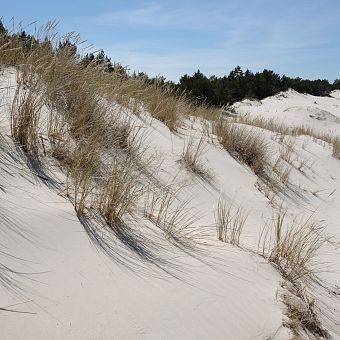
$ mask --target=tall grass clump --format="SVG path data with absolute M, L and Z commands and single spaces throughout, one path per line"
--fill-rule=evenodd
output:
M 332 154 L 334 158 L 340 159 L 340 139 L 338 138 L 334 141 L 333 146 L 333 150 Z
M 41 108 L 43 107 L 44 103 L 43 99 L 37 90 L 39 85 L 37 81 L 31 73 L 30 85 L 29 87 L 25 85 L 25 78 L 18 76 L 17 79 L 18 84 L 16 90 L 11 108 L 11 135 L 22 147 L 25 152 L 30 153 L 37 153 L 38 147 L 38 127 Z
M 115 160 L 113 164 L 109 165 L 109 168 L 105 175 L 101 184 L 99 185 L 98 196 L 95 203 L 99 211 L 110 227 L 114 227 L 116 223 L 121 220 L 126 213 L 132 215 L 144 190 L 139 179 L 139 174 L 133 172 L 133 165 L 130 159 L 125 159 L 123 160 Z
M 62 48 L 53 48 L 53 42 L 45 39 L 41 42 L 37 39 L 29 46 L 24 46 L 13 36 L 1 48 L 13 57 L 0 60 L 3 63 L 16 65 L 18 84 L 12 107 L 12 135 L 22 146 L 25 152 L 30 152 L 38 149 L 40 134 L 39 129 L 46 129 L 40 132 L 46 134 L 50 143 L 48 150 L 66 172 L 67 176 L 67 195 L 73 200 L 78 217 L 82 216 L 88 207 L 92 206 L 92 196 L 98 195 L 98 182 L 103 199 L 96 207 L 102 212 L 109 206 L 108 197 L 112 196 L 113 184 L 118 182 L 123 185 L 124 180 L 131 182 L 131 177 L 126 177 L 126 171 L 115 163 L 117 156 L 130 158 L 132 152 L 137 153 L 139 148 L 138 131 L 127 118 L 112 108 L 105 96 L 110 92 L 115 90 L 119 82 L 115 74 L 108 75 L 104 70 L 106 66 L 92 63 L 84 67 L 71 46 L 66 45 Z M 131 186 L 127 185 L 124 189 L 124 195 L 119 196 L 122 205 L 132 197 L 126 194 Z M 103 170 L 107 169 L 108 164 L 112 164 L 110 176 Z M 122 172 L 119 182 L 116 172 Z M 121 216 L 123 212 L 122 206 L 117 214 Z M 43 114 L 42 123 L 40 127 L 39 118 Z M 114 197 L 118 191 L 116 184 Z M 12 54 L 17 52 L 17 58 Z M 68 35 L 67 39 L 73 38 Z
M 214 131 L 220 143 L 230 154 L 234 158 L 249 166 L 253 170 L 255 174 L 260 175 L 264 172 L 266 163 L 267 145 L 261 137 L 250 130 L 221 119 L 214 124 Z
M 180 161 L 185 167 L 188 170 L 200 177 L 204 179 L 210 179 L 212 176 L 211 171 L 202 163 L 201 157 L 204 151 L 204 141 L 202 136 L 196 144 L 191 137 L 189 140 L 184 146 L 180 160 Z
M 300 339 L 302 335 L 301 332 L 303 330 L 316 336 L 316 338 L 322 338 L 327 339 L 329 338 L 329 334 L 325 328 L 324 329 L 320 321 L 316 312 L 316 308 L 317 308 L 315 299 L 311 294 L 307 292 L 306 288 L 298 285 L 290 287 L 288 292 L 283 294 L 282 299 L 283 302 L 286 306 L 286 314 L 289 319 L 283 323 L 287 327 L 291 329 L 296 339 Z
M 94 178 L 100 175 L 100 163 L 99 154 L 95 151 L 95 146 L 87 145 L 84 142 L 84 145 L 77 145 L 72 151 L 70 155 L 67 155 L 67 161 L 65 164 L 65 168 L 67 171 L 68 185 L 72 184 L 74 189 L 73 198 L 74 205 L 78 217 L 82 216 L 85 212 L 86 207 L 88 206 L 87 201 L 92 199 L 91 195 L 95 189 L 95 183 Z
M 273 235 L 267 230 L 262 232 L 260 239 L 260 243 L 262 248 L 262 255 L 268 258 L 271 263 L 275 264 L 286 278 L 293 282 L 302 278 L 310 278 L 316 273 L 318 263 L 316 259 L 320 248 L 329 240 L 323 235 L 324 227 L 317 222 L 311 220 L 311 218 L 301 221 L 295 220 L 289 224 L 285 224 L 285 213 L 279 213 L 273 220 Z
M 192 239 L 190 228 L 196 220 L 194 218 L 190 217 L 189 200 L 182 201 L 182 200 L 178 198 L 179 193 L 185 186 L 181 186 L 176 188 L 171 184 L 159 190 L 155 190 L 155 188 L 150 187 L 145 200 L 144 211 L 144 216 L 161 229 L 162 229 L 165 234 L 168 238 L 180 243 L 190 243 Z
M 260 250 L 263 256 L 269 260 L 281 273 L 283 277 L 287 280 L 284 286 L 285 290 L 282 296 L 282 300 L 286 307 L 286 314 L 289 320 L 285 321 L 284 325 L 291 329 L 296 338 L 300 338 L 302 330 L 312 334 L 317 337 L 328 338 L 329 336 L 328 332 L 323 328 L 316 312 L 317 308 L 315 301 L 308 292 L 307 286 L 311 279 L 317 279 L 318 264 L 317 257 L 318 253 L 325 243 L 330 242 L 329 238 L 323 235 L 324 227 L 318 222 L 312 220 L 312 216 L 305 220 L 294 220 L 290 223 L 285 223 L 286 212 L 279 212 L 273 219 L 272 224 L 263 229 L 260 236 L 259 245 Z
M 232 205 L 228 205 L 221 197 L 218 202 L 217 210 L 215 213 L 215 220 L 218 240 L 238 246 L 240 245 L 240 240 L 244 226 L 248 217 L 247 212 L 241 207 L 234 209 Z
M 151 115 L 153 117 L 164 123 L 172 132 L 176 132 L 180 126 L 182 122 L 183 118 L 187 113 L 186 111 L 187 107 L 186 101 L 184 95 L 179 95 L 170 87 L 166 85 L 159 84 L 156 82 L 155 84 L 147 85 L 147 86 L 144 92 L 143 102 L 147 109 Z

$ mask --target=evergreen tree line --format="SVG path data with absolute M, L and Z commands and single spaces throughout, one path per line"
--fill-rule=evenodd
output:
M 238 66 L 227 75 L 222 77 L 212 76 L 208 78 L 198 70 L 192 76 L 186 75 L 181 77 L 178 85 L 181 90 L 185 90 L 189 97 L 199 102 L 203 102 L 213 105 L 227 105 L 246 98 L 262 99 L 266 97 L 271 96 L 281 91 L 285 91 L 291 88 L 301 93 L 306 93 L 317 96 L 326 96 L 333 90 L 340 89 L 340 78 L 331 83 L 327 80 L 311 80 L 298 78 L 292 78 L 285 75 L 281 76 L 273 71 L 265 69 L 261 72 L 254 73 L 249 70 L 244 71 Z
M 128 77 L 127 69 L 118 63 L 112 63 L 111 59 L 101 50 L 96 53 L 89 53 L 84 56 L 79 56 L 76 43 L 74 43 L 68 38 L 62 40 L 54 47 L 51 43 L 47 38 L 41 42 L 37 38 L 23 30 L 17 33 L 9 33 L 6 28 L 5 28 L 0 18 L 0 46 L 8 43 L 10 44 L 14 42 L 18 45 L 20 45 L 23 54 L 27 53 L 32 50 L 35 46 L 44 44 L 52 51 L 55 53 L 59 53 L 62 51 L 67 50 L 67 53 L 74 55 L 75 58 L 78 59 L 80 64 L 86 67 L 91 63 L 97 65 L 101 65 L 103 70 L 110 73 L 117 72 L 123 76 Z
M 84 56 L 77 55 L 77 46 L 68 39 L 59 42 L 58 46 L 53 48 L 48 40 L 42 42 L 24 31 L 18 33 L 10 34 L 6 29 L 0 19 L 0 45 L 1 45 L 14 39 L 20 43 L 24 54 L 37 44 L 47 44 L 58 53 L 64 49 L 68 49 L 68 52 L 73 54 L 85 68 L 91 63 L 100 64 L 105 72 L 119 74 L 123 77 L 140 78 L 150 84 L 155 83 L 173 89 L 175 93 L 185 93 L 187 97 L 198 103 L 202 103 L 217 106 L 221 106 L 228 105 L 246 98 L 262 99 L 288 89 L 291 88 L 301 93 L 306 93 L 318 96 L 323 96 L 328 95 L 333 89 L 340 89 L 340 78 L 331 83 L 326 79 L 311 80 L 299 78 L 292 78 L 285 75 L 281 76 L 273 71 L 265 69 L 261 72 L 254 73 L 249 70 L 243 71 L 239 65 L 227 75 L 220 77 L 215 76 L 207 77 L 199 70 L 192 75 L 185 75 L 181 77 L 178 83 L 167 81 L 164 77 L 160 76 L 151 78 L 146 74 L 142 72 L 137 73 L 135 72 L 131 73 L 119 63 L 113 63 L 103 50 L 96 53 L 89 53 Z

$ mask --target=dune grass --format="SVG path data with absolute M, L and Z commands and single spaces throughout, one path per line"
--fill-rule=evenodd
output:
M 248 217 L 248 213 L 240 206 L 235 209 L 232 204 L 228 205 L 221 197 L 218 202 L 217 209 L 215 213 L 215 220 L 218 240 L 234 245 L 239 246 L 242 233 L 244 226 Z
M 151 84 L 142 79 L 125 78 L 117 73 L 110 74 L 104 71 L 104 65 L 91 63 L 85 68 L 69 47 L 56 51 L 47 33 L 43 43 L 36 43 L 24 51 L 15 37 L 10 42 L 2 42 L 0 62 L 5 65 L 15 65 L 18 71 L 18 87 L 12 107 L 12 135 L 27 152 L 37 151 L 39 144 L 39 134 L 38 127 L 42 106 L 49 107 L 50 113 L 47 118 L 48 134 L 51 154 L 68 174 L 68 178 L 74 187 L 73 199 L 78 216 L 84 214 L 87 207 L 94 207 L 110 221 L 116 216 L 121 219 L 125 212 L 131 211 L 133 205 L 127 201 L 135 202 L 136 185 L 130 185 L 131 179 L 127 174 L 127 168 L 120 166 L 120 158 L 107 156 L 112 150 L 132 161 L 139 149 L 138 130 L 129 119 L 122 119 L 120 115 L 112 111 L 109 104 L 111 100 L 139 115 L 145 109 L 154 117 L 166 124 L 171 131 L 176 132 L 187 115 L 206 118 L 209 111 L 213 117 L 213 130 L 222 146 L 236 159 L 250 167 L 258 176 L 264 172 L 267 162 L 268 146 L 260 136 L 241 124 L 257 126 L 285 134 L 307 134 L 329 141 L 334 141 L 328 136 L 316 136 L 314 132 L 303 127 L 295 128 L 286 128 L 268 119 L 238 117 L 233 123 L 223 119 L 219 119 L 215 109 L 208 110 L 205 106 L 196 106 L 188 101 L 183 94 L 174 94 L 171 88 L 159 84 Z M 209 171 L 203 167 L 200 160 L 203 148 L 202 138 L 196 146 L 191 140 L 184 148 L 181 159 L 185 166 L 193 172 L 203 177 L 207 177 Z M 219 209 L 221 225 L 228 224 L 228 210 L 221 202 Z M 99 184 L 101 197 L 94 202 L 88 197 L 99 194 L 94 188 Z M 121 205 L 114 201 L 117 197 L 122 197 Z M 287 179 L 288 174 L 283 173 L 283 182 Z M 161 205 L 168 206 L 166 197 Z M 102 171 L 109 165 L 110 171 Z M 334 143 L 336 153 L 338 143 Z M 235 235 L 233 242 L 238 242 Z M 128 165 L 133 168 L 129 160 Z M 227 220 L 223 222 L 223 215 Z M 107 155 L 104 161 L 103 154 Z
M 325 134 L 319 134 L 305 127 L 288 128 L 273 121 L 260 118 L 239 117 L 231 121 L 221 118 L 218 110 L 189 102 L 183 93 L 176 93 L 169 87 L 156 82 L 152 84 L 141 78 L 127 78 L 115 72 L 111 74 L 104 71 L 105 65 L 91 63 L 85 68 L 70 48 L 55 51 L 49 32 L 53 25 L 48 25 L 45 38 L 24 50 L 15 36 L 7 42 L 0 39 L 0 64 L 16 67 L 18 84 L 11 110 L 11 134 L 26 153 L 38 155 L 42 134 L 46 135 L 48 142 L 47 151 L 57 162 L 67 177 L 66 194 L 71 200 L 79 218 L 93 213 L 101 217 L 111 229 L 124 226 L 123 219 L 138 212 L 138 205 L 144 200 L 144 216 L 161 229 L 168 239 L 187 244 L 192 240 L 190 230 L 194 221 L 188 211 L 189 202 L 178 199 L 178 191 L 171 186 L 158 190 L 154 187 L 146 193 L 146 188 L 141 179 L 140 163 L 144 157 L 140 141 L 140 129 L 122 111 L 127 109 L 137 116 L 146 113 L 165 124 L 171 132 L 178 133 L 185 119 L 190 116 L 201 118 L 208 133 L 212 130 L 223 147 L 234 158 L 250 167 L 255 174 L 261 176 L 267 167 L 268 146 L 260 136 L 244 125 L 256 126 L 285 135 L 308 135 L 333 144 L 333 156 L 339 158 L 339 141 Z M 316 255 L 326 240 L 322 235 L 322 226 L 309 220 L 293 223 L 284 229 L 284 214 L 279 214 L 274 221 L 274 237 L 265 232 L 261 236 L 262 254 L 279 269 L 283 276 L 292 282 L 314 275 L 316 268 Z M 233 207 L 220 198 L 215 215 L 215 221 L 218 240 L 237 246 L 241 245 L 241 237 L 248 215 L 242 207 Z M 190 139 L 183 149 L 181 161 L 189 171 L 205 179 L 212 177 L 210 171 L 202 164 L 203 138 L 196 144 Z M 288 296 L 285 300 L 291 322 L 301 324 L 322 334 L 312 308 L 300 308 Z M 284 185 L 288 182 L 289 172 L 277 163 L 273 166 Z M 279 158 L 291 164 L 291 148 L 287 147 L 287 151 Z M 304 295 L 300 294 L 306 306 L 312 306 L 312 302 Z M 121 105 L 121 109 L 112 109 L 112 102 Z M 40 131 L 41 120 L 47 131 Z M 0 283 L 2 278 L 0 269 Z
M 295 220 L 288 224 L 284 224 L 286 213 L 278 213 L 273 220 L 273 235 L 268 229 L 264 229 L 261 235 L 259 244 L 262 248 L 262 255 L 266 257 L 269 261 L 277 266 L 285 278 L 289 279 L 292 283 L 300 279 L 313 277 L 316 273 L 318 268 L 317 257 L 319 251 L 324 244 L 328 242 L 328 238 L 323 235 L 324 228 L 318 221 L 313 221 L 311 217 L 305 220 Z
M 108 83 L 108 75 L 104 73 L 103 66 L 92 64 L 84 68 L 69 47 L 56 51 L 51 47 L 53 42 L 36 44 L 24 51 L 17 40 L 13 39 L 1 47 L 5 52 L 0 59 L 1 63 L 16 66 L 18 84 L 12 107 L 11 132 L 13 137 L 27 153 L 37 152 L 41 135 L 47 135 L 47 150 L 58 162 L 67 175 L 66 192 L 73 202 L 78 216 L 84 215 L 88 209 L 96 209 L 110 224 L 114 217 L 120 218 L 131 209 L 131 197 L 135 195 L 135 188 L 128 173 L 133 173 L 133 165 L 126 159 L 133 159 L 139 148 L 138 131 L 129 120 L 113 110 L 105 98 L 106 93 L 115 89 L 118 82 L 112 74 L 112 82 Z M 114 200 L 120 201 L 118 206 Z
M 303 125 L 294 127 L 291 127 L 281 123 L 279 123 L 273 118 L 265 118 L 258 116 L 252 117 L 245 115 L 238 115 L 231 120 L 233 121 L 242 124 L 258 127 L 266 130 L 278 133 L 282 135 L 300 136 L 303 135 L 309 136 L 313 138 L 318 139 L 333 145 L 336 141 L 336 137 L 326 133 L 321 133 Z
M 133 171 L 133 161 L 127 157 L 118 161 L 117 158 L 112 165 L 111 163 L 102 182 L 99 187 L 98 194 L 95 205 L 108 224 L 113 227 L 117 221 L 121 220 L 126 213 L 132 215 L 136 208 L 138 202 L 144 191 L 143 187 L 138 180 L 139 175 Z
M 187 170 L 200 177 L 203 179 L 210 180 L 213 176 L 212 171 L 204 164 L 202 160 L 202 156 L 204 152 L 204 140 L 202 135 L 197 143 L 194 142 L 193 138 L 190 138 L 187 143 L 185 143 L 180 159 L 180 161 L 184 166 Z
M 33 79 L 31 78 L 30 87 L 26 87 L 22 78 L 18 77 L 18 84 L 11 108 L 11 132 L 12 136 L 22 147 L 25 152 L 30 153 L 37 153 L 39 140 L 38 135 L 38 128 L 40 112 L 44 102 L 37 92 L 38 83 Z
M 144 157 L 145 150 L 142 146 L 140 129 L 129 116 L 130 112 L 138 116 L 147 113 L 164 123 L 173 132 L 178 131 L 184 117 L 196 108 L 187 101 L 184 95 L 173 93 L 171 89 L 159 84 L 151 84 L 142 79 L 125 78 L 114 72 L 110 74 L 104 71 L 105 65 L 91 63 L 85 68 L 69 46 L 57 51 L 52 46 L 52 40 L 47 44 L 36 44 L 23 53 L 17 40 L 1 46 L 6 52 L 6 58 L 0 58 L 0 63 L 16 66 L 19 89 L 12 107 L 12 135 L 26 152 L 39 149 L 39 139 L 43 136 L 46 141 L 46 151 L 48 156 L 52 156 L 60 167 L 66 174 L 66 186 L 64 192 L 74 205 L 78 217 L 82 220 L 95 215 L 101 217 L 110 228 L 122 228 L 124 219 L 138 213 L 138 206 L 145 193 L 146 185 L 152 179 L 142 182 L 145 170 L 150 164 L 143 164 L 144 160 L 149 163 L 152 157 Z M 166 236 L 181 243 L 188 242 L 185 231 L 192 223 L 187 211 L 185 202 L 177 202 L 176 194 L 169 188 L 167 194 L 152 198 L 152 209 L 147 211 L 148 217 L 163 230 Z
M 152 186 L 148 188 L 144 206 L 144 216 L 160 228 L 165 234 L 167 238 L 178 243 L 187 245 L 192 244 L 193 238 L 192 228 L 196 219 L 192 217 L 189 211 L 189 206 L 190 200 L 183 200 L 179 198 L 180 192 L 184 189 L 186 185 L 175 186 L 174 183 L 169 183 L 167 186 L 157 189 Z
M 333 157 L 336 157 L 334 158 L 340 159 L 340 139 L 338 138 L 334 141 L 333 145 L 333 149 L 332 153 Z
M 186 114 L 186 107 L 185 98 L 182 96 L 175 96 L 171 88 L 167 86 L 155 83 L 147 86 L 144 92 L 143 102 L 151 116 L 159 120 L 165 124 L 171 131 L 176 132 L 181 124 L 183 119 Z
M 227 150 L 232 157 L 247 165 L 253 170 L 255 174 L 259 175 L 264 172 L 266 163 L 267 153 L 268 146 L 262 138 L 257 134 L 248 129 L 222 119 L 219 119 L 214 126 L 214 132 L 223 148 Z
M 286 314 L 289 320 L 285 321 L 283 324 L 291 330 L 295 338 L 299 339 L 302 335 L 302 330 L 306 331 L 314 335 L 318 338 L 329 338 L 329 333 L 323 328 L 316 312 L 316 302 L 314 298 L 309 294 L 305 288 L 299 285 L 289 287 L 287 292 L 282 295 L 282 300 L 286 307 Z
M 312 219 L 312 216 L 304 220 L 295 219 L 289 223 L 285 223 L 286 216 L 286 212 L 279 212 L 273 219 L 272 225 L 267 226 L 262 230 L 259 241 L 260 254 L 269 260 L 279 271 L 286 280 L 283 286 L 282 301 L 286 307 L 286 316 L 289 318 L 283 324 L 291 330 L 295 338 L 299 338 L 306 332 L 313 335 L 318 338 L 328 338 L 329 334 L 321 324 L 317 313 L 318 309 L 315 299 L 311 295 L 308 290 L 309 282 L 317 280 L 317 275 L 320 265 L 318 262 L 318 254 L 321 249 L 330 239 L 323 234 L 324 228 L 321 223 Z

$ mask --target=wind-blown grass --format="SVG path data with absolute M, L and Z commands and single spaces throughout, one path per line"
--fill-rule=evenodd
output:
M 261 235 L 259 244 L 262 248 L 262 255 L 266 257 L 271 263 L 275 264 L 286 278 L 293 282 L 302 278 L 313 277 L 317 271 L 317 255 L 322 246 L 329 240 L 323 235 L 324 227 L 317 222 L 309 218 L 304 221 L 295 220 L 289 224 L 284 224 L 285 218 L 285 213 L 279 213 L 273 220 L 273 236 L 268 229 L 263 231 Z
M 211 170 L 206 167 L 203 163 L 201 159 L 204 152 L 204 141 L 202 136 L 196 144 L 191 137 L 189 140 L 184 146 L 180 160 L 180 161 L 185 167 L 188 170 L 200 177 L 204 179 L 211 179 L 212 175 Z
M 284 322 L 284 325 L 291 329 L 293 333 L 296 338 L 300 338 L 302 334 L 301 333 L 301 329 L 309 332 L 319 338 L 329 338 L 328 332 L 323 328 L 316 312 L 316 302 L 314 298 L 307 291 L 307 290 L 299 285 L 294 286 L 290 287 L 288 292 L 283 294 L 282 299 L 283 302 L 286 306 L 286 314 L 289 320 Z
M 144 210 L 144 216 L 164 231 L 165 235 L 170 239 L 183 244 L 189 244 L 192 240 L 191 230 L 190 229 L 195 221 L 195 219 L 188 214 L 189 210 L 188 211 L 189 200 L 183 201 L 178 198 L 179 191 L 183 190 L 184 186 L 180 186 L 175 190 L 173 184 L 170 184 L 160 190 L 154 190 L 153 188 L 149 188 L 145 201 Z
M 340 139 L 338 138 L 334 141 L 333 146 L 333 153 L 332 151 L 333 157 L 334 157 L 338 159 L 340 159 Z
M 9 44 L 3 44 L 2 49 L 8 52 L 6 57 L 0 59 L 0 63 L 16 65 L 18 84 L 12 107 L 12 135 L 27 153 L 37 152 L 41 134 L 47 135 L 47 151 L 67 174 L 66 194 L 73 201 L 78 217 L 83 216 L 89 209 L 97 211 L 110 225 L 115 218 L 123 218 L 124 214 L 131 212 L 136 191 L 133 179 L 134 169 L 133 159 L 141 155 L 138 132 L 129 119 L 124 117 L 106 100 L 106 96 L 117 88 L 119 81 L 117 74 L 109 75 L 104 72 L 104 65 L 91 64 L 84 68 L 69 47 L 57 51 L 52 48 L 52 43 L 37 43 L 24 51 L 18 41 L 13 38 Z M 43 123 L 39 125 L 39 118 L 43 114 Z
M 18 76 L 18 84 L 13 101 L 11 109 L 11 133 L 13 137 L 22 147 L 25 152 L 30 153 L 37 153 L 38 145 L 38 127 L 40 111 L 43 105 L 43 101 L 37 90 L 38 84 L 32 74 L 32 79 L 30 79 L 30 86 L 26 87 L 22 78 Z
M 324 141 L 330 144 L 334 143 L 336 139 L 335 137 L 329 134 L 325 133 L 321 133 L 303 125 L 292 127 L 279 123 L 273 118 L 265 118 L 257 116 L 253 117 L 248 116 L 244 115 L 239 115 L 233 118 L 233 122 L 237 122 L 238 123 L 257 127 L 284 135 L 299 136 L 304 135 Z
M 99 211 L 109 225 L 114 226 L 116 222 L 122 219 L 125 214 L 133 214 L 139 199 L 142 195 L 144 190 L 138 179 L 140 175 L 132 171 L 133 167 L 132 161 L 127 158 L 122 160 L 117 160 L 109 166 L 109 168 L 105 175 L 98 191 L 98 197 L 95 203 Z
M 238 246 L 240 245 L 240 240 L 242 232 L 248 216 L 247 212 L 240 206 L 234 209 L 232 204 L 228 205 L 221 197 L 218 202 L 217 210 L 215 213 L 215 220 L 218 240 Z
M 255 174 L 260 175 L 265 170 L 267 149 L 267 145 L 261 137 L 250 130 L 226 121 L 226 120 L 221 119 L 214 124 L 214 132 L 223 148 L 227 150 L 232 157 L 247 165 L 253 170 Z

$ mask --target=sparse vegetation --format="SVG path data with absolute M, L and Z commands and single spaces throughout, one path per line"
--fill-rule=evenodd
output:
M 39 95 L 37 89 L 38 83 L 33 79 L 31 79 L 31 87 L 26 87 L 22 79 L 18 77 L 18 84 L 12 105 L 11 118 L 11 133 L 13 137 L 22 147 L 25 152 L 30 153 L 37 153 L 38 147 L 38 126 L 40 111 L 43 105 L 43 101 Z
M 242 124 L 259 127 L 260 128 L 274 132 L 279 133 L 283 139 L 285 135 L 295 136 L 299 136 L 304 135 L 309 136 L 316 139 L 319 139 L 332 145 L 336 140 L 334 136 L 324 133 L 320 133 L 308 127 L 302 126 L 293 127 L 289 127 L 281 123 L 276 122 L 274 119 L 270 119 L 257 116 L 253 117 L 243 115 L 239 115 L 234 117 L 232 121 Z
M 293 149 L 286 149 L 281 152 L 280 152 L 279 156 L 274 163 L 272 167 L 272 172 L 276 175 L 277 179 L 284 187 L 288 187 L 289 177 L 292 168 L 291 166 L 292 162 L 291 157 L 291 150 Z M 271 185 L 273 186 L 272 191 L 275 191 L 274 184 L 269 181 L 267 181 L 267 185 Z M 272 180 L 276 180 L 273 177 Z
M 135 210 L 137 203 L 143 192 L 143 190 L 139 183 L 138 178 L 139 174 L 132 172 L 133 166 L 132 160 L 125 159 L 118 162 L 117 160 L 110 166 L 108 171 L 102 182 L 98 191 L 98 196 L 96 204 L 100 212 L 110 226 L 114 227 L 115 223 L 121 220 L 125 214 L 132 214 Z
M 204 144 L 203 136 L 199 139 L 198 143 L 194 144 L 194 141 L 191 137 L 189 140 L 184 146 L 180 160 L 183 165 L 190 171 L 195 174 L 204 179 L 211 179 L 212 175 L 211 171 L 202 163 L 201 157 L 204 151 Z
M 290 328 L 295 338 L 300 338 L 302 329 L 318 337 L 328 338 L 329 334 L 322 326 L 317 314 L 317 307 L 315 301 L 308 292 L 307 286 L 311 279 L 317 278 L 318 265 L 317 256 L 319 251 L 329 239 L 323 235 L 324 228 L 320 223 L 313 221 L 311 217 L 303 221 L 295 220 L 289 224 L 285 223 L 286 212 L 282 212 L 277 214 L 273 220 L 273 225 L 268 228 L 264 228 L 261 234 L 259 242 L 259 246 L 262 255 L 270 261 L 280 272 L 287 281 L 283 285 L 284 291 L 282 295 L 282 300 L 286 307 L 286 313 L 288 320 L 283 323 L 286 327 Z
M 334 141 L 333 146 L 333 157 L 338 158 L 336 159 L 340 159 L 340 139 L 338 138 Z
M 164 188 L 160 191 L 149 188 L 145 202 L 144 211 L 144 216 L 154 223 L 163 230 L 166 236 L 177 242 L 183 243 L 187 243 L 191 241 L 190 228 L 193 224 L 194 220 L 188 213 L 188 205 L 189 201 L 181 201 L 178 197 L 179 192 L 185 187 L 181 186 L 174 191 L 171 183 L 170 185 Z
M 286 213 L 279 213 L 273 220 L 273 236 L 267 228 L 261 235 L 259 244 L 262 248 L 262 255 L 266 257 L 271 263 L 275 264 L 286 278 L 293 282 L 302 278 L 308 277 L 312 277 L 317 269 L 316 257 L 319 250 L 328 240 L 322 233 L 324 229 L 322 225 L 310 218 L 304 221 L 295 220 L 290 224 L 284 225 Z
M 228 205 L 221 197 L 218 202 L 217 210 L 215 213 L 215 220 L 217 232 L 217 236 L 218 240 L 238 246 L 240 245 L 240 240 L 242 232 L 248 216 L 247 212 L 240 206 L 235 209 L 232 204 Z
M 265 169 L 266 161 L 267 145 L 261 137 L 249 129 L 244 128 L 238 125 L 228 122 L 222 119 L 215 123 L 214 131 L 220 143 L 230 154 L 234 158 L 249 166 L 257 175 L 261 175 Z
M 311 333 L 318 337 L 324 338 L 328 338 L 329 336 L 328 332 L 323 328 L 315 310 L 316 308 L 316 303 L 314 298 L 310 296 L 305 287 L 301 287 L 301 285 L 293 285 L 283 294 L 282 299 L 283 302 L 286 306 L 286 314 L 289 320 L 283 323 L 285 326 L 291 329 L 295 337 L 297 338 L 301 337 L 301 329 Z

